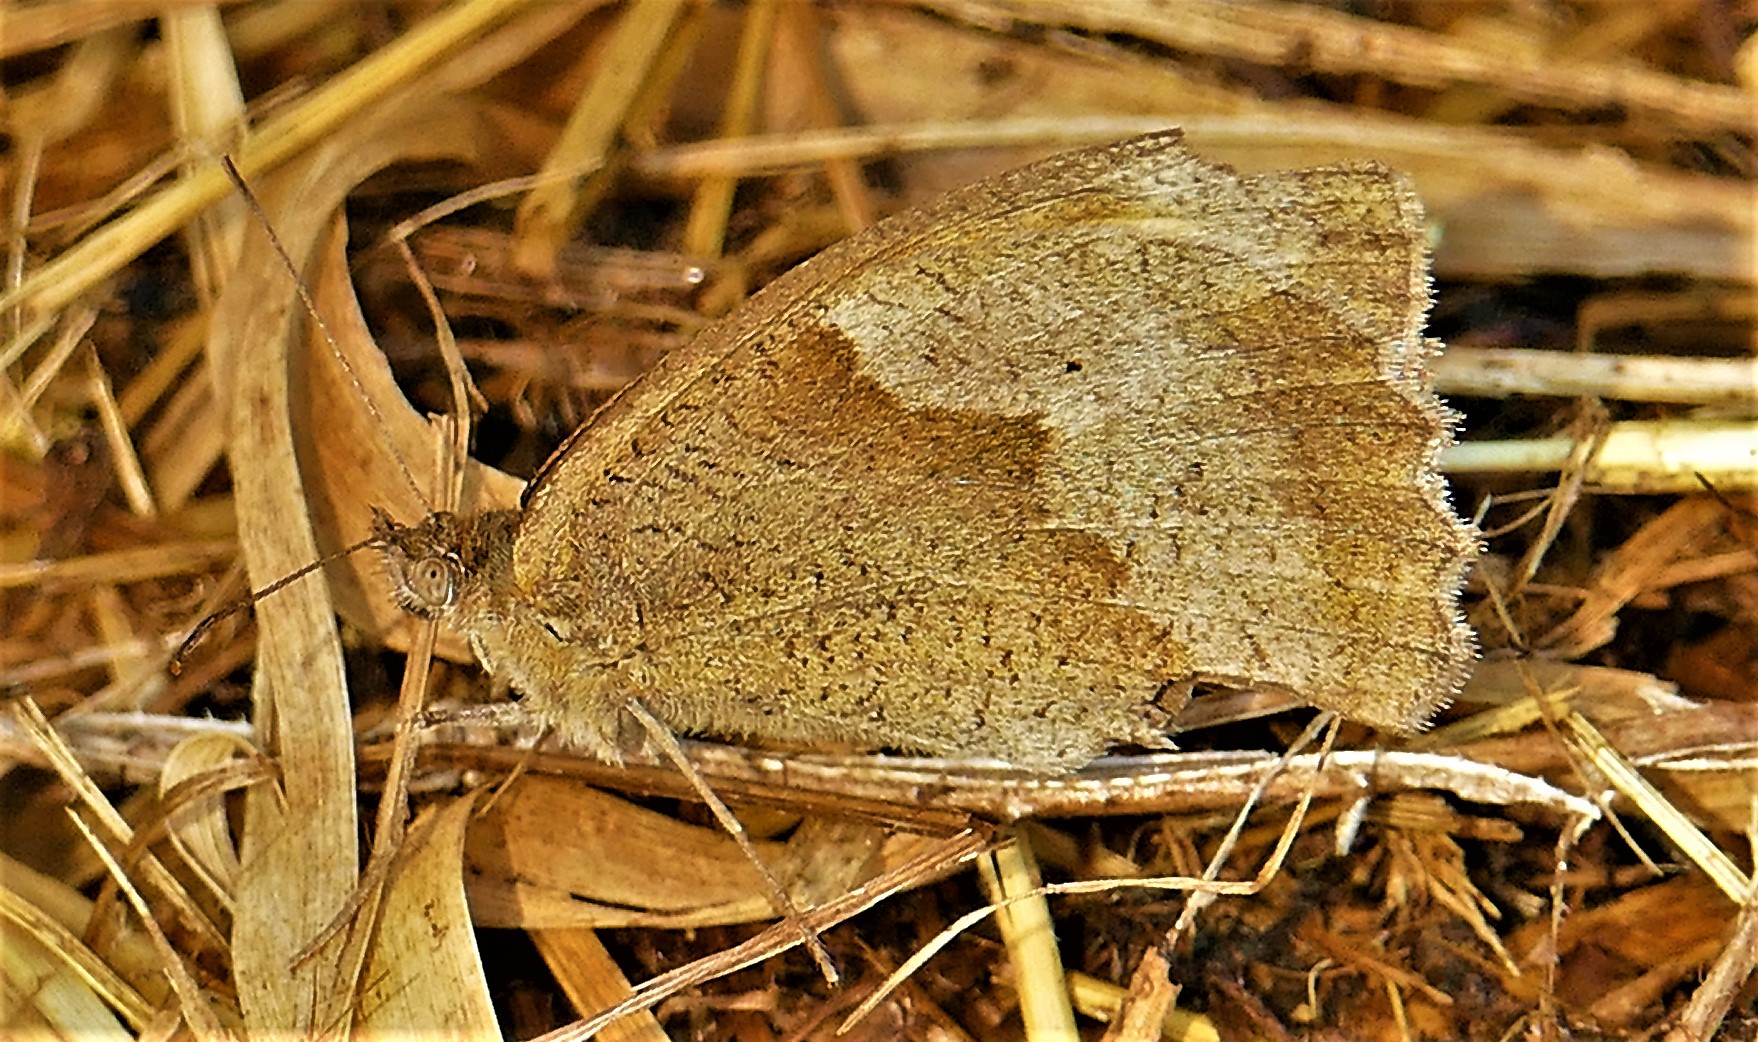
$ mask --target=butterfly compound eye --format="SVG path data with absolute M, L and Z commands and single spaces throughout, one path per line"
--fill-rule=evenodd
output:
M 432 610 L 442 610 L 450 607 L 456 602 L 459 573 L 459 565 L 455 560 L 445 557 L 426 557 L 413 562 L 407 572 L 408 591 L 422 606 Z

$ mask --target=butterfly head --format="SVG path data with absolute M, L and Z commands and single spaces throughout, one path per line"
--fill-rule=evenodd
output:
M 466 578 L 463 521 L 451 513 L 435 513 L 416 525 L 400 525 L 384 512 L 374 508 L 373 532 L 379 543 L 394 595 L 403 609 L 422 618 L 433 619 L 447 615 L 456 605 Z
M 437 511 L 415 525 L 399 525 L 387 513 L 374 509 L 373 536 L 379 546 L 395 598 L 403 609 L 425 619 L 451 618 L 454 624 L 466 623 L 489 607 L 498 585 L 510 581 L 512 539 L 518 515 L 516 511 L 492 511 L 469 517 Z

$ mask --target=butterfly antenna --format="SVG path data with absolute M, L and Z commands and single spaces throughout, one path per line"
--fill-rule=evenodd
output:
M 292 572 L 208 615 L 199 622 L 181 642 L 171 657 L 167 667 L 173 675 L 179 674 L 189 653 L 218 622 L 251 607 L 261 600 L 334 561 L 347 557 L 360 550 L 386 544 L 385 534 L 376 534 L 324 557 Z
M 255 216 L 268 241 L 292 280 L 296 291 L 313 323 L 380 430 L 389 430 L 390 424 L 379 410 L 324 320 L 289 253 L 275 231 L 267 213 L 231 158 L 223 155 L 220 159 L 221 165 Z M 424 510 L 431 511 L 433 507 L 399 454 L 392 453 L 393 458 L 404 481 Z M 321 561 L 287 578 L 293 578 L 321 565 Z

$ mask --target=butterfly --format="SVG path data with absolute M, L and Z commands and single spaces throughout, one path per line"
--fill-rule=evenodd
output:
M 883 221 L 801 263 L 620 392 L 561 446 L 526 487 L 520 508 L 376 527 L 401 605 L 467 634 L 478 658 L 569 744 L 611 760 L 635 738 L 625 708 L 632 697 L 676 732 L 994 759 L 1045 773 L 1077 768 L 1114 745 L 1162 746 L 1193 691 L 1206 686 L 1271 689 L 1393 732 L 1418 730 L 1460 688 L 1475 653 L 1457 601 L 1478 538 L 1450 507 L 1435 462 L 1455 422 L 1430 388 L 1425 227 L 1418 198 L 1404 176 L 1371 161 L 1247 177 L 1196 157 L 1171 131 L 1054 155 Z

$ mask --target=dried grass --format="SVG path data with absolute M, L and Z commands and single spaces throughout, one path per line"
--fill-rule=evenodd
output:
M 824 1038 L 891 971 L 984 897 L 964 863 L 1009 835 L 988 892 L 1013 902 L 916 971 L 846 1038 L 1003 1038 L 1052 1038 L 1114 1018 L 1113 1039 L 1176 1038 L 1752 1038 L 1757 1033 L 1758 655 L 1758 198 L 1752 183 L 1758 52 L 1754 11 L 1714 0 L 1410 3 L 783 2 L 166 3 L 43 3 L 0 10 L 9 262 L 0 295 L 0 674 L 10 703 L 0 725 L 6 1033 L 39 1037 L 536 1036 L 626 1001 L 641 1008 L 599 1038 Z M 410 237 L 491 408 L 456 494 L 467 505 L 509 504 L 541 456 L 613 389 L 789 263 L 885 213 L 1029 156 L 1175 124 L 1204 155 L 1253 171 L 1371 155 L 1411 172 L 1434 222 L 1440 385 L 1467 417 L 1448 469 L 1492 537 L 1469 597 L 1486 656 L 1460 703 L 1430 735 L 1400 745 L 1348 728 L 1332 756 L 1275 757 L 1298 729 L 1250 699 L 1207 706 L 1183 753 L 1108 762 L 1052 784 L 999 771 L 693 746 L 701 770 L 741 813 L 849 979 L 828 989 L 771 914 L 752 871 L 664 765 L 583 763 L 506 732 L 436 730 L 409 778 L 415 817 L 405 834 L 394 801 L 360 840 L 409 724 L 384 668 L 420 638 L 364 554 L 222 623 L 174 676 L 169 653 L 195 618 L 366 534 L 372 506 L 418 517 L 446 481 L 447 430 L 425 418 L 454 397 L 391 232 L 433 202 L 473 192 L 477 201 Z M 213 159 L 234 155 L 301 270 L 348 369 L 319 342 L 253 217 Z M 1270 858 L 1297 799 L 1311 799 L 1278 872 L 1234 897 L 1191 892 L 1252 793 L 1262 797 L 1221 877 L 1249 881 Z M 481 700 L 484 686 L 460 640 L 442 633 L 428 701 Z

